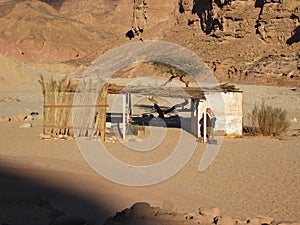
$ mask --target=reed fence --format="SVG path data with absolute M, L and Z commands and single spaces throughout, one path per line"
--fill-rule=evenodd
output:
M 61 136 L 59 135 L 77 137 L 100 138 L 105 141 L 106 126 L 107 98 L 108 85 L 100 82 L 101 81 L 96 82 L 88 81 L 84 82 L 79 86 L 78 82 L 73 82 L 67 76 L 60 80 L 55 80 L 51 79 L 47 83 L 41 75 L 39 82 L 41 85 L 44 98 L 44 114 L 43 134 L 50 134 L 53 136 Z M 77 95 L 76 99 L 73 97 Z

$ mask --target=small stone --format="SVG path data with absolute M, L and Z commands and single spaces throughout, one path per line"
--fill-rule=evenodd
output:
M 32 127 L 32 124 L 28 122 L 29 123 L 25 123 L 20 126 L 20 128 L 28 128 Z
M 39 135 L 40 139 L 51 139 L 51 134 L 41 134 Z
M 38 116 L 40 114 L 37 112 L 31 112 L 30 115 L 33 116 Z
M 27 121 L 30 121 L 34 119 L 31 115 L 27 115 L 25 119 L 23 120 Z
M 5 116 L 0 116 L 0 123 L 5 122 L 9 122 L 11 119 L 9 117 Z
M 131 208 L 131 216 L 138 218 L 141 218 L 150 217 L 154 215 L 154 212 L 149 203 L 145 202 L 137 202 L 139 203 L 135 203 Z
M 10 117 L 12 121 L 24 121 L 25 120 L 27 116 L 22 114 L 16 114 L 18 115 L 14 115 Z
M 205 216 L 211 216 L 213 218 L 220 217 L 221 215 L 221 211 L 220 209 L 216 207 L 211 207 L 213 208 L 199 208 L 199 214 Z

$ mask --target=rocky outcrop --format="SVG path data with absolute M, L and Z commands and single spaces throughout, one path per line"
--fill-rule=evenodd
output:
M 109 218 L 105 223 L 105 225 L 130 224 L 158 224 L 156 225 L 165 224 L 194 224 L 207 225 L 211 224 L 218 225 L 247 225 L 245 224 L 254 225 L 273 225 L 277 224 L 283 225 L 287 224 L 292 225 L 298 225 L 298 222 L 290 222 L 282 223 L 277 221 L 273 218 L 266 216 L 261 216 L 261 215 L 248 218 L 249 219 L 243 220 L 235 219 L 229 216 L 222 215 L 221 211 L 218 207 L 204 208 L 200 208 L 192 212 L 184 212 L 182 211 L 174 213 L 164 211 L 161 207 L 151 207 L 149 203 L 143 202 L 136 202 L 132 207 L 125 209 L 120 212 L 117 212 L 114 216 Z
M 135 0 L 130 3 L 133 7 L 129 10 L 132 11 L 131 28 L 137 35 L 146 39 L 161 39 L 165 32 L 170 31 L 175 22 L 175 17 L 177 10 L 177 4 L 176 0 L 162 2 L 155 0 Z
M 246 34 L 256 32 L 263 41 L 270 42 L 276 42 L 285 43 L 290 36 L 292 31 L 296 29 L 299 24 L 299 6 L 295 0 L 291 1 L 275 0 L 258 0 L 254 1 L 236 0 L 211 0 L 199 1 L 179 0 L 179 14 L 185 14 L 178 20 L 184 20 L 187 25 L 200 26 L 203 33 L 219 38 L 230 37 L 243 38 Z
M 254 29 L 250 26 L 252 26 L 257 18 L 256 15 L 260 12 L 253 5 L 253 1 L 242 1 L 238 0 L 234 1 L 228 0 L 213 0 L 208 0 L 204 1 L 179 1 L 179 14 L 185 14 L 185 19 L 187 24 L 191 26 L 200 26 L 202 32 L 206 34 L 211 35 L 215 37 L 222 38 L 227 36 L 231 37 L 242 38 L 245 34 L 250 32 Z
M 197 52 L 197 53 L 210 67 L 220 81 L 224 81 L 229 80 L 234 81 L 259 82 L 264 83 L 286 85 L 284 84 L 298 85 L 299 81 L 299 56 L 300 52 L 299 5 L 295 0 L 286 1 L 274 0 L 258 0 L 254 1 L 246 0 L 221 1 L 217 0 L 196 1 L 184 0 L 179 0 L 179 7 L 177 15 L 177 26 L 185 26 L 190 28 L 188 32 L 181 30 L 187 40 L 181 43 Z M 194 37 L 190 38 L 188 37 L 192 33 Z
M 246 75 L 250 78 L 255 79 L 253 80 L 262 79 L 267 79 L 271 80 L 275 78 L 287 78 L 291 80 L 296 80 L 300 78 L 300 65 L 299 58 L 297 57 L 291 57 L 283 55 L 269 55 L 271 56 L 264 57 L 259 60 L 256 62 L 247 70 Z
M 234 65 L 234 63 L 230 64 L 223 63 L 219 62 L 209 62 L 209 66 L 215 70 L 215 74 L 220 81 L 228 80 L 235 81 L 250 83 L 272 84 L 277 85 L 289 85 L 294 86 L 298 84 L 300 80 L 300 61 L 298 56 L 287 56 L 282 54 L 280 55 L 270 55 L 262 57 L 248 64 L 241 63 L 241 64 Z
M 256 30 L 259 35 L 261 39 L 267 42 L 276 42 L 285 43 L 290 38 L 292 33 L 297 27 L 300 23 L 299 14 L 299 2 L 294 0 L 289 1 L 279 0 L 256 0 L 256 7 L 261 8 L 258 18 L 256 26 L 257 30 Z

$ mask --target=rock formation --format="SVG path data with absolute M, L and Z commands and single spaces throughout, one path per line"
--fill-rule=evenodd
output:
M 143 202 L 136 202 L 132 207 L 128 208 L 116 213 L 115 216 L 109 218 L 105 223 L 105 225 L 128 224 L 194 224 L 207 225 L 211 224 L 218 225 L 244 225 L 248 224 L 253 225 L 260 225 L 283 224 L 277 221 L 273 218 L 266 216 L 260 216 L 262 215 L 251 217 L 244 221 L 244 220 L 235 219 L 229 216 L 223 215 L 222 214 L 220 209 L 216 207 L 206 208 L 201 208 L 192 212 L 184 212 L 182 211 L 174 213 L 172 210 L 173 204 L 169 211 L 164 208 L 164 203 L 162 207 L 151 207 L 149 203 Z M 298 225 L 298 222 L 286 222 L 285 224 L 290 224 Z
M 116 0 L 112 1 L 106 0 L 95 1 L 91 0 L 0 0 L 0 53 L 10 56 L 22 61 L 39 62 L 65 62 L 72 63 L 76 66 L 91 62 L 98 56 L 106 51 L 129 41 L 136 41 L 140 39 L 158 39 L 177 43 L 196 52 L 211 68 L 219 80 L 237 80 L 246 81 L 254 77 L 265 76 L 267 71 L 263 63 L 269 56 L 289 70 L 281 68 L 280 72 L 273 72 L 279 76 L 270 75 L 276 84 L 280 82 L 298 84 L 299 80 L 300 30 L 300 9 L 298 0 L 176 0 L 162 2 L 155 0 Z M 259 81 L 266 82 L 267 78 Z M 265 68 L 260 70 L 256 68 Z

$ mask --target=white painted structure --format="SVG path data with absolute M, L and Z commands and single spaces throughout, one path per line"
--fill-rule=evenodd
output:
M 185 118 L 190 118 L 190 129 L 191 133 L 198 137 L 200 136 L 200 126 L 199 121 L 206 110 L 207 107 L 210 107 L 213 111 L 217 118 L 214 130 L 216 133 L 231 136 L 241 136 L 243 131 L 243 105 L 242 92 L 236 91 L 234 92 L 206 92 L 205 94 L 206 100 L 200 100 L 199 102 L 195 102 L 191 99 L 188 107 L 190 113 L 186 112 L 178 112 L 178 116 Z M 128 115 L 131 110 L 131 94 L 122 94 L 122 125 L 123 139 L 126 140 L 126 127 L 128 123 Z M 206 127 L 206 117 L 204 117 L 204 127 Z M 206 129 L 204 129 L 204 137 L 206 137 Z M 173 102 L 176 101 L 173 97 Z
M 217 119 L 214 130 L 220 133 L 224 133 L 224 135 L 233 136 L 241 136 L 243 132 L 243 97 L 242 92 L 209 92 L 205 93 L 207 101 L 203 101 L 199 102 L 198 111 L 198 122 L 208 106 L 211 108 L 215 114 Z M 199 132 L 199 123 L 197 128 L 198 132 Z M 206 118 L 204 117 L 204 123 Z M 199 133 L 197 134 L 199 137 Z

